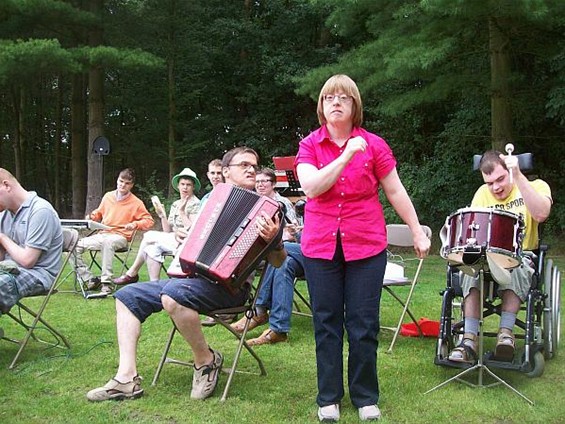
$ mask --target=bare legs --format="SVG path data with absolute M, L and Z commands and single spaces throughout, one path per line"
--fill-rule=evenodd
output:
M 144 263 L 146 262 L 150 281 L 155 281 L 159 280 L 160 276 L 161 267 L 161 263 L 152 258 L 148 256 L 146 252 L 146 247 L 153 242 L 147 242 L 145 238 L 144 238 L 141 243 L 136 257 L 134 262 L 130 268 L 126 272 L 127 276 L 133 277 L 137 276 L 140 270 Z
M 197 368 L 212 362 L 214 358 L 213 354 L 210 350 L 203 333 L 198 312 L 180 305 L 167 295 L 162 295 L 161 300 L 164 308 L 173 320 L 179 332 L 188 343 L 192 349 L 194 358 L 194 364 Z
M 117 325 L 117 334 L 119 350 L 119 366 L 116 374 L 115 379 L 121 382 L 127 382 L 132 380 L 137 374 L 136 358 L 137 356 L 137 346 L 141 332 L 141 323 L 121 301 L 116 300 Z M 195 366 L 198 367 L 210 363 L 214 358 L 210 350 L 203 334 L 198 313 L 195 311 L 182 306 L 169 297 L 165 295 L 161 298 L 164 308 L 174 321 L 178 330 L 191 347 L 193 352 Z
M 121 382 L 130 382 L 137 374 L 136 361 L 137 345 L 141 332 L 141 323 L 121 301 L 116 300 L 117 326 L 117 334 L 119 350 L 119 367 L 115 379 Z
M 468 295 L 465 299 L 464 303 L 465 317 L 475 318 L 479 319 L 480 295 L 479 290 L 475 288 L 471 288 Z M 520 311 L 521 302 L 520 298 L 511 290 L 504 290 L 500 292 L 502 301 L 502 311 L 516 314 Z
M 161 262 L 159 262 L 150 257 L 146 256 L 146 262 L 150 281 L 155 281 L 159 280 L 160 276 L 161 266 L 162 266 Z

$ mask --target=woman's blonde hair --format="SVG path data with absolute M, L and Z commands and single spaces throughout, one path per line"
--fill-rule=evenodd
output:
M 359 90 L 356 84 L 349 76 L 342 74 L 338 74 L 331 77 L 326 81 L 319 94 L 317 109 L 317 113 L 320 125 L 326 124 L 326 120 L 323 107 L 324 97 L 327 94 L 343 93 L 352 97 L 352 123 L 354 127 L 361 127 L 363 120 L 363 109 L 362 102 Z

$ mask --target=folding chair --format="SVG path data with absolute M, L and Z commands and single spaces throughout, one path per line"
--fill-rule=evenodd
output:
M 80 237 L 78 232 L 76 229 L 63 227 L 63 233 L 64 239 L 63 252 L 69 256 L 76 257 L 76 252 L 75 248 L 77 244 Z M 84 289 L 84 284 L 79 284 L 79 278 L 76 272 L 72 268 L 69 270 L 65 270 L 66 274 L 57 280 L 57 284 L 54 290 L 58 292 L 63 292 L 60 288 L 65 281 L 72 275 L 74 279 L 73 286 L 73 290 L 65 290 L 64 292 L 71 292 L 78 293 L 80 290 L 85 296 Z
M 224 368 L 221 370 L 229 375 L 220 401 L 225 401 L 235 373 L 249 373 L 261 376 L 266 376 L 266 371 L 263 363 L 261 359 L 253 349 L 247 344 L 246 337 L 250 321 L 254 315 L 256 301 L 264 276 L 267 267 L 263 267 L 261 273 L 257 286 L 252 289 L 252 293 L 249 297 L 248 302 L 242 306 L 217 310 L 211 312 L 207 315 L 213 318 L 215 322 L 230 332 L 239 342 L 233 360 L 231 368 Z M 152 386 L 156 385 L 164 365 L 168 363 L 187 366 L 193 366 L 193 362 L 186 362 L 167 357 L 174 337 L 177 329 L 173 322 L 173 326 L 169 334 L 167 342 L 153 379 Z M 247 318 L 243 333 L 239 334 L 232 329 L 230 325 L 221 319 L 221 315 L 230 314 L 239 314 L 245 314 Z M 255 360 L 260 372 L 255 372 L 236 370 L 243 347 L 244 347 Z
M 167 270 L 175 256 L 175 253 L 163 253 L 164 261 L 161 265 L 161 271 L 167 274 Z
M 295 296 L 293 300 L 294 307 L 292 313 L 301 316 L 312 317 L 312 308 L 308 298 L 301 292 L 297 286 L 297 283 L 302 280 L 302 281 L 306 281 L 304 277 L 296 277 L 294 280 L 294 294 Z M 296 300 L 297 296 L 301 302 L 310 312 L 303 312 L 300 303 Z
M 421 336 L 422 334 L 419 324 L 409 308 L 411 299 L 418 280 L 421 269 L 424 260 L 416 258 L 406 259 L 399 255 L 395 255 L 391 249 L 398 248 L 413 248 L 413 242 L 412 234 L 408 226 L 403 224 L 388 224 L 387 227 L 388 252 L 387 269 L 383 283 L 384 290 L 400 303 L 403 309 L 397 324 L 395 327 L 381 327 L 382 329 L 394 331 L 393 339 L 387 353 L 391 353 L 399 333 L 406 314 L 407 313 L 416 326 Z M 417 261 L 417 268 L 412 278 L 406 277 L 404 273 L 407 264 L 409 260 Z M 409 294 L 404 301 L 395 292 L 395 287 L 410 286 Z M 432 233 L 431 229 L 427 226 L 422 226 L 427 237 L 431 239 Z
M 130 240 L 124 248 L 118 249 L 114 251 L 114 258 L 120 262 L 121 266 L 120 271 L 115 275 L 123 275 L 127 270 L 129 268 L 128 261 L 137 233 L 137 229 L 135 229 Z M 100 271 L 102 266 L 98 263 L 97 258 L 98 250 L 89 250 L 91 260 L 90 269 L 95 265 Z
M 26 331 L 24 338 L 20 341 L 6 337 L 3 338 L 14 343 L 19 344 L 19 348 L 8 369 L 13 369 L 24 349 L 27 345 L 31 337 L 36 341 L 47 344 L 53 347 L 63 348 L 62 343 L 68 349 L 70 349 L 70 345 L 64 335 L 63 335 L 45 320 L 42 315 L 51 297 L 56 291 L 70 257 L 74 252 L 78 239 L 73 236 L 73 232 L 63 229 L 63 251 L 68 252 L 63 260 L 61 268 L 47 293 L 42 295 L 32 296 L 33 297 L 43 296 L 43 300 L 39 308 L 36 312 L 24 304 L 25 299 L 21 299 L 6 315 L 13 319 L 17 323 L 23 327 Z M 43 340 L 35 335 L 35 331 L 38 327 L 38 323 L 41 323 L 46 330 L 52 335 L 55 340 L 54 342 Z M 21 311 L 25 311 L 29 315 L 33 317 L 32 323 L 28 324 L 24 321 Z M 14 313 L 14 308 L 19 310 L 18 314 Z

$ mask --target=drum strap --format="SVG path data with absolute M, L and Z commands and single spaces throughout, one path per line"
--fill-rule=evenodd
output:
M 443 259 L 447 259 L 448 239 L 447 241 L 448 226 L 447 221 L 441 229 L 439 234 L 440 238 L 442 244 L 440 250 L 440 255 Z

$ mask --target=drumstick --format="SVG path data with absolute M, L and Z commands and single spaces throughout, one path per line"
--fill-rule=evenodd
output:
M 511 155 L 514 150 L 514 147 L 512 143 L 508 143 L 505 147 L 505 151 L 508 153 L 508 156 L 512 156 Z M 509 176 L 510 184 L 513 184 L 513 174 L 512 169 L 509 169 Z

